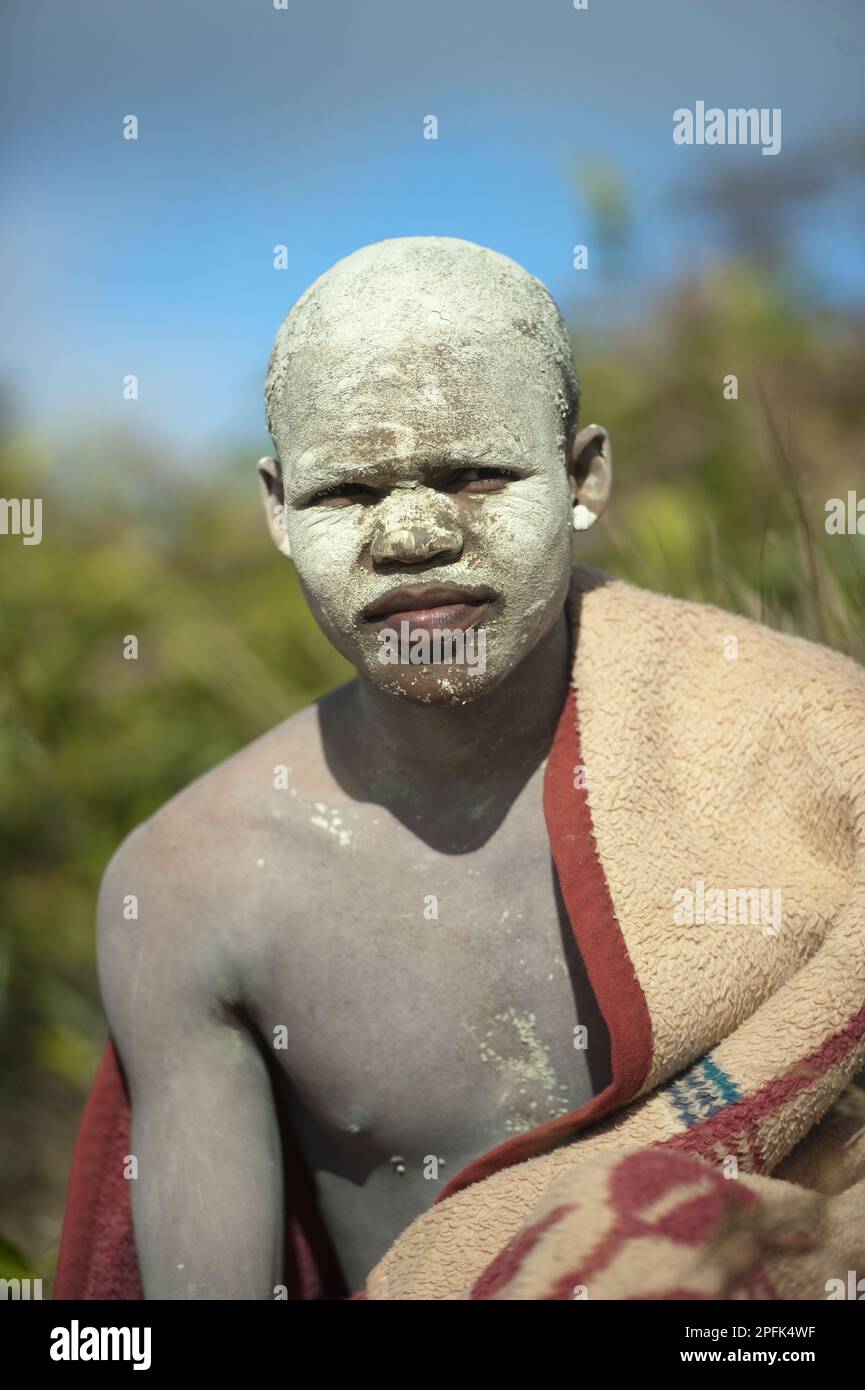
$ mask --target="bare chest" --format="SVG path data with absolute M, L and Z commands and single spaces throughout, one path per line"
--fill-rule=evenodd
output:
M 608 1083 L 610 1043 L 558 895 L 542 808 L 541 775 L 527 786 L 494 833 L 464 852 L 450 854 L 376 805 L 301 803 L 263 839 L 241 965 L 246 1003 L 261 1038 L 276 1062 L 277 1104 L 284 1109 L 317 1190 L 319 1205 L 350 1288 L 357 1288 L 390 1244 L 464 1166 L 503 1142 L 581 1106 Z
M 557 894 L 538 784 L 485 844 L 462 854 L 440 853 L 380 809 L 312 806 L 301 858 L 289 882 L 277 875 L 259 942 L 251 990 L 257 1024 L 291 1087 L 296 1125 L 315 1163 L 342 1161 L 354 1151 L 365 1154 L 362 1164 L 388 1163 L 394 1155 L 419 1168 L 430 1153 L 444 1159 L 448 1172 L 499 1142 L 578 1107 L 604 1083 L 608 1038 Z

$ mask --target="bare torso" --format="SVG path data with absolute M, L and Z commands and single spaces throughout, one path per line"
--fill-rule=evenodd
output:
M 172 933 L 172 952 L 194 956 L 190 969 L 209 978 L 217 1003 L 251 1019 L 258 1049 L 271 1048 L 279 1078 L 275 1102 L 287 1110 L 349 1288 L 357 1288 L 391 1242 L 461 1167 L 497 1144 L 582 1104 L 608 1082 L 608 1038 L 558 899 L 542 807 L 543 767 L 536 768 L 513 800 L 455 851 L 445 823 L 427 824 L 421 811 L 402 817 L 335 774 L 320 732 L 344 695 L 340 691 L 264 736 L 169 803 L 151 823 L 150 842 L 160 845 L 164 882 L 180 874 L 184 882 L 183 929 Z M 576 1024 L 588 1027 L 589 1050 L 573 1045 Z

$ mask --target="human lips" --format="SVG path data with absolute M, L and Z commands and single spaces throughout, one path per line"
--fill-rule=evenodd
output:
M 464 629 L 476 625 L 496 594 L 488 588 L 466 588 L 450 585 L 398 586 L 363 609 L 362 618 L 376 628 L 407 621 L 416 629 L 436 630 L 451 629 Z

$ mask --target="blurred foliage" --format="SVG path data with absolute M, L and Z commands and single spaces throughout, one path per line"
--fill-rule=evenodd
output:
M 18 1247 L 30 1226 L 15 1198 L 32 1190 L 44 1128 L 60 1123 L 71 1102 L 78 1112 L 106 1036 L 94 969 L 94 903 L 99 877 L 122 837 L 177 790 L 268 728 L 353 674 L 320 634 L 304 603 L 291 565 L 279 557 L 267 540 L 252 467 L 242 482 L 228 466 L 206 477 L 177 479 L 127 441 L 102 438 L 72 467 L 33 438 L 9 438 L 1 453 L 0 496 L 43 497 L 43 540 L 37 547 L 6 536 L 0 543 L 0 1022 L 4 1063 L 0 1075 L 0 1229 Z M 15 1261 L 0 1244 L 0 1273 L 15 1277 Z M 138 637 L 138 660 L 123 659 L 123 638 Z M 113 460 L 107 479 L 86 459 Z
M 27 548 L 11 536 L 0 540 L 0 823 L 3 827 L 0 887 L 0 1026 L 5 1063 L 0 1081 L 0 1164 L 5 1172 L 0 1228 L 13 1244 L 0 1244 L 0 1274 L 43 1273 L 65 1186 L 69 1136 L 106 1035 L 94 967 L 93 911 L 100 872 L 123 836 L 190 780 L 352 673 L 316 630 L 290 566 L 269 547 L 256 495 L 253 464 L 214 463 L 206 476 L 176 475 L 134 439 L 99 437 L 58 454 L 36 437 L 17 435 L 3 446 L 0 495 L 44 498 L 43 544 Z M 583 539 L 586 562 L 648 587 L 717 604 L 828 644 L 864 660 L 865 536 L 827 536 L 825 501 L 865 487 L 863 464 L 865 324 L 858 315 L 817 309 L 764 269 L 738 258 L 674 288 L 636 322 L 574 342 L 583 385 L 583 421 L 602 420 L 613 438 L 617 492 L 609 517 Z M 594 176 L 601 216 L 623 228 L 628 222 L 616 185 Z M 60 1174 L 39 1159 L 54 1125 Z M 123 637 L 138 636 L 139 659 L 123 659 Z M 724 399 L 723 379 L 738 377 L 738 400 Z M 41 1255 L 36 1265 L 15 1249 L 26 1242 Z M 33 1215 L 48 1202 L 50 1221 Z
M 827 535 L 826 502 L 855 490 L 865 497 L 865 318 L 796 303 L 788 288 L 743 263 L 731 262 L 677 288 L 646 317 L 606 342 L 574 336 L 576 361 L 582 362 L 583 420 L 599 419 L 611 432 L 616 483 L 614 506 L 586 547 L 594 563 L 638 584 L 729 608 L 780 629 L 831 645 L 865 662 L 865 535 Z M 738 398 L 726 399 L 724 382 L 736 377 Z

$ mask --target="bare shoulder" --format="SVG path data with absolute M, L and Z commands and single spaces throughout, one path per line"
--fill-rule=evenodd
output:
M 151 974 L 150 960 L 170 961 L 171 971 L 165 975 L 166 987 L 229 1001 L 241 991 L 243 956 L 251 933 L 258 931 L 272 904 L 273 876 L 260 870 L 273 864 L 276 849 L 283 868 L 303 879 L 303 816 L 298 815 L 296 832 L 292 830 L 292 806 L 320 797 L 328 776 L 319 730 L 319 704 L 313 704 L 264 734 L 183 789 L 125 838 L 106 868 L 100 890 L 98 916 L 99 967 L 109 1017 L 112 997 L 123 995 L 135 956 L 143 962 L 137 973 Z
M 283 791 L 288 783 L 308 792 L 318 787 L 326 771 L 319 730 L 319 702 L 307 707 L 251 742 L 185 787 L 127 836 L 109 863 L 105 876 L 110 881 L 131 871 L 171 883 L 173 889 L 182 884 L 188 891 L 210 891 L 241 865 L 243 848 L 254 841 L 255 834 L 270 822 L 274 808 L 273 793 Z

